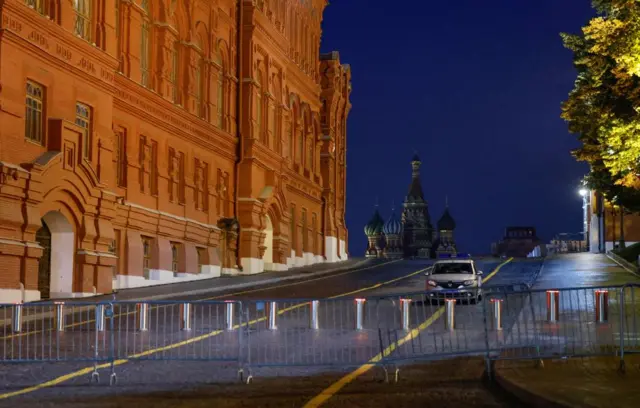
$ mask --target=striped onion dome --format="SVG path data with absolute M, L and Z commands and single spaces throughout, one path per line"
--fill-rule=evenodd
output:
M 366 236 L 373 236 L 381 234 L 384 225 L 384 221 L 379 213 L 377 207 L 373 216 L 369 222 L 365 225 L 364 231 Z
M 402 233 L 403 227 L 401 222 L 396 215 L 395 210 L 392 210 L 392 213 L 390 217 L 384 225 L 383 231 L 385 235 L 399 235 Z

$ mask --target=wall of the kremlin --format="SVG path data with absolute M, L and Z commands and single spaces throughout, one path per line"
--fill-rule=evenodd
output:
M 321 18 L 327 1 L 193 0 L 175 2 L 168 0 L 81 0 L 77 2 L 34 2 L 22 0 L 7 0 L 1 3 L 2 27 L 0 34 L 0 301 L 29 301 L 51 293 L 52 297 L 83 296 L 115 289 L 214 277 L 222 273 L 254 273 L 347 258 L 345 212 L 346 148 L 346 122 L 350 107 L 350 68 L 340 63 L 338 53 L 319 55 Z M 85 11 L 74 10 L 74 4 L 86 4 Z M 50 283 L 42 277 L 51 272 Z

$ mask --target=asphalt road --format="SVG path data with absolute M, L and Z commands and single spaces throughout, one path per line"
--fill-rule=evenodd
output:
M 516 295 L 503 299 L 503 331 L 484 329 L 484 316 L 494 303 L 488 298 L 476 305 L 455 304 L 455 330 L 447 329 L 444 306 L 422 301 L 421 295 L 410 295 L 425 288 L 423 271 L 429 262 L 403 261 L 370 270 L 341 274 L 303 282 L 226 294 L 210 299 L 203 295 L 182 299 L 202 303 L 193 307 L 192 329 L 188 332 L 179 331 L 180 303 L 156 305 L 149 313 L 149 332 L 135 332 L 135 305 L 117 312 L 129 314 L 113 319 L 119 337 L 98 337 L 98 351 L 107 351 L 109 345 L 114 344 L 114 352 L 122 359 L 115 365 L 118 387 L 108 387 L 109 367 L 100 369 L 100 384 L 87 387 L 91 372 L 86 363 L 38 363 L 31 365 L 0 365 L 0 406 L 32 405 L 55 406 L 71 403 L 78 406 L 121 406 L 112 397 L 119 394 L 129 395 L 127 405 L 143 393 L 169 391 L 237 382 L 238 368 L 253 375 L 255 384 L 277 386 L 279 377 L 291 378 L 292 387 L 302 377 L 316 388 L 322 389 L 327 379 L 361 366 L 375 358 L 383 359 L 390 372 L 404 364 L 486 352 L 486 346 L 526 343 L 527 336 L 521 332 L 530 320 L 539 321 L 545 313 L 527 317 L 526 297 Z M 603 260 L 600 256 L 590 260 L 552 258 L 541 270 L 542 261 L 530 260 L 513 262 L 505 265 L 494 275 L 489 274 L 500 262 L 481 260 L 480 265 L 489 279 L 484 286 L 489 298 L 499 298 L 501 290 L 523 283 L 546 282 L 553 287 L 556 281 L 572 287 L 576 280 L 562 271 L 573 270 L 584 286 L 602 279 L 609 273 L 622 280 L 625 276 L 609 266 L 601 267 Z M 63 333 L 69 355 L 91 355 L 95 350 L 95 331 L 78 316 L 77 325 Z M 225 331 L 224 299 L 243 302 L 236 307 L 235 324 L 244 323 L 249 329 Z M 26 350 L 35 350 L 35 355 L 45 355 L 43 349 L 55 336 L 34 334 Z M 309 300 L 333 298 L 321 301 L 318 316 L 319 331 L 309 329 Z M 268 302 L 278 298 L 277 330 L 267 329 Z M 400 298 L 411 299 L 409 311 L 409 331 L 403 329 Z M 364 298 L 362 330 L 356 330 L 355 297 Z M 28 393 L 3 400 L 2 395 L 32 386 Z M 194 361 L 147 361 L 159 358 L 173 360 L 219 359 L 217 363 Z M 112 405 L 96 405 L 96 401 L 107 396 Z M 30 336 L 22 336 L 12 344 L 24 344 Z M 285 397 L 282 405 L 266 403 L 260 406 L 289 406 Z M 193 406 L 197 406 L 198 393 L 193 393 Z M 305 391 L 308 400 L 316 391 Z M 42 342 L 33 344 L 38 335 Z M 132 355 L 138 355 L 133 359 L 123 359 Z M 230 390 L 243 388 L 234 385 Z M 347 390 L 353 385 L 344 384 Z
M 357 367 L 381 350 L 380 333 L 375 327 L 378 312 L 397 314 L 393 304 L 386 300 L 369 298 L 386 294 L 386 286 L 390 286 L 394 292 L 416 292 L 424 287 L 424 270 L 431 262 L 403 261 L 373 269 L 336 275 L 304 282 L 251 290 L 219 296 L 219 300 L 207 300 L 205 296 L 180 299 L 203 302 L 192 309 L 194 317 L 192 331 L 186 332 L 178 330 L 179 304 L 163 305 L 151 309 L 149 316 L 149 332 L 135 332 L 135 305 L 131 303 L 126 311 L 115 311 L 126 315 L 114 319 L 115 333 L 108 331 L 96 337 L 93 315 L 73 317 L 74 326 L 59 334 L 44 327 L 25 327 L 26 334 L 14 337 L 7 333 L 0 341 L 6 352 L 21 352 L 23 357 L 53 356 L 58 347 L 49 348 L 50 344 L 64 344 L 62 356 L 92 358 L 97 343 L 100 353 L 108 351 L 110 344 L 115 344 L 114 350 L 118 358 L 138 354 L 138 359 L 221 359 L 219 364 L 196 362 L 120 361 L 115 368 L 120 390 L 129 385 L 139 389 L 145 383 L 145 389 L 166 389 L 170 384 L 179 387 L 186 383 L 236 380 L 238 368 L 251 369 L 256 376 L 270 376 L 276 373 L 275 362 L 278 374 L 296 375 L 317 373 L 339 364 Z M 60 388 L 87 384 L 92 370 L 76 371 L 91 365 L 84 362 L 74 363 L 37 363 L 30 365 L 6 365 L 0 368 L 0 383 L 5 393 L 39 385 L 48 381 L 60 382 L 54 388 L 44 387 L 17 398 L 46 398 L 56 394 Z M 289 299 L 302 296 L 307 299 L 334 298 L 323 303 L 319 316 L 320 332 L 308 330 L 308 308 L 302 300 L 279 300 L 278 331 L 267 330 L 264 303 L 247 301 L 258 299 Z M 217 302 L 234 298 L 250 305 L 243 305 L 245 323 L 252 322 L 249 330 L 224 331 L 224 304 Z M 363 330 L 355 331 L 355 296 L 367 297 Z M 109 387 L 74 387 L 74 392 L 109 393 Z M 108 382 L 110 370 L 104 368 L 100 370 L 102 386 Z M 478 262 L 485 271 L 491 271 L 499 262 Z M 251 353 L 243 352 L 238 346 L 238 340 L 249 342 Z M 413 313 L 414 320 L 428 315 L 430 311 L 420 307 L 421 315 Z M 394 340 L 386 334 L 384 346 Z

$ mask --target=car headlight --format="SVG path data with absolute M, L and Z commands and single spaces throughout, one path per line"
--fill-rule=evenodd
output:
M 468 281 L 464 281 L 464 286 L 472 286 L 477 282 L 474 280 L 466 280 Z
M 438 286 L 436 282 L 432 280 L 428 280 L 430 281 L 427 281 L 427 285 L 430 286 L 434 287 Z

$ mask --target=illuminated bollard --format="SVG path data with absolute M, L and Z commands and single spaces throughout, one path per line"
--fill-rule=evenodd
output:
M 445 299 L 445 325 L 446 329 L 451 331 L 455 330 L 455 311 L 456 299 Z
M 226 312 L 225 310 L 226 317 L 225 322 L 226 320 L 226 330 L 229 331 L 233 331 L 234 329 L 234 321 L 235 307 L 235 303 L 232 301 L 226 301 Z
M 596 323 L 604 323 L 608 321 L 609 294 L 608 290 L 595 290 L 595 307 Z
M 139 331 L 147 331 L 148 329 L 148 315 L 149 311 L 148 304 L 146 303 L 138 303 L 137 306 L 138 328 Z
M 277 302 L 273 301 L 272 301 L 267 304 L 268 324 L 269 331 L 270 330 L 277 330 Z
M 58 332 L 64 332 L 65 328 L 64 306 L 64 302 L 55 302 L 56 312 L 56 328 Z
M 319 328 L 319 300 L 315 300 L 310 302 L 310 328 L 314 330 L 318 330 Z
M 181 330 L 186 331 L 190 331 L 191 329 L 191 304 L 189 303 L 185 303 L 180 305 L 180 314 L 181 318 L 180 325 Z
M 96 305 L 96 330 L 100 332 L 104 332 L 106 327 L 105 322 L 105 305 L 101 304 L 97 304 L 99 305 Z
M 366 299 L 360 298 L 356 299 L 355 298 L 356 306 L 356 330 L 363 330 L 364 324 L 364 306 Z
M 559 318 L 559 290 L 549 290 L 546 292 L 547 296 L 547 320 L 550 322 L 557 322 Z
M 21 332 L 22 326 L 22 321 L 23 305 L 18 303 L 13 306 L 13 320 L 12 324 L 13 332 L 17 333 Z
M 411 299 L 400 299 L 401 305 L 401 309 L 402 317 L 401 315 L 402 323 L 402 327 L 404 331 L 409 331 L 410 329 L 410 307 Z
M 493 326 L 493 329 L 499 331 L 503 329 L 502 318 L 502 306 L 503 300 L 501 299 L 491 299 L 491 303 L 493 304 L 493 318 L 492 322 Z

